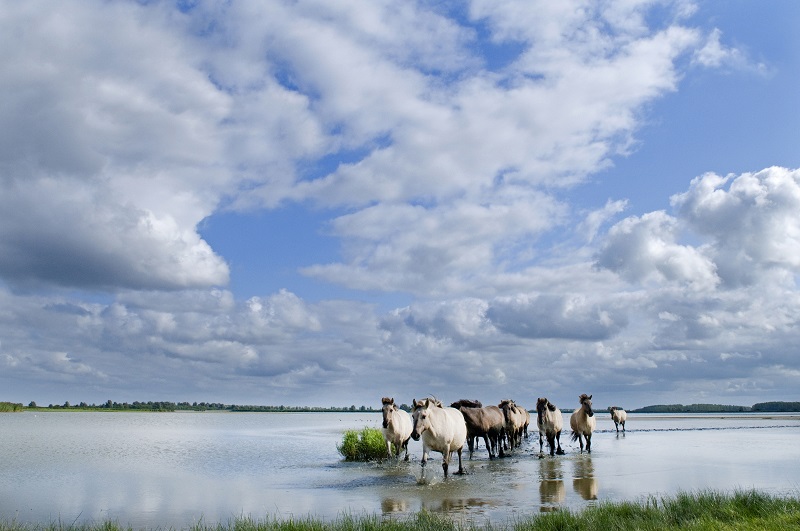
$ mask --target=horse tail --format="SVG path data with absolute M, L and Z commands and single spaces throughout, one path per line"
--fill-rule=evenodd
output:
M 578 440 L 580 436 L 580 433 L 576 431 L 572 430 L 571 433 L 570 438 L 571 436 L 571 441 L 574 442 Z

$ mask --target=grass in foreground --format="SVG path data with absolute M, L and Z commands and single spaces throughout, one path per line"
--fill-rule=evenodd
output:
M 513 530 L 517 531 L 648 530 L 737 530 L 781 530 L 800 528 L 800 498 L 776 497 L 754 491 L 740 491 L 730 495 L 709 491 L 695 494 L 681 493 L 674 497 L 656 498 L 652 496 L 641 502 L 603 503 L 596 507 L 574 512 L 566 510 L 523 518 L 506 524 L 472 523 L 455 521 L 446 515 L 424 511 L 407 518 L 386 518 L 379 515 L 352 516 L 345 515 L 329 522 L 310 517 L 289 520 L 240 518 L 216 525 L 196 524 L 185 528 L 191 531 L 413 531 Z M 133 529 L 110 522 L 88 525 L 66 525 L 59 523 L 40 525 L 20 524 L 13 522 L 0 522 L 0 531 L 129 531 Z

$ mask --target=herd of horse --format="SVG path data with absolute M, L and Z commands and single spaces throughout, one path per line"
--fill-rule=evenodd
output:
M 475 440 L 482 437 L 490 458 L 502 457 L 522 444 L 523 438 L 527 438 L 531 416 L 527 409 L 518 405 L 512 400 L 503 400 L 496 406 L 483 406 L 478 400 L 460 400 L 447 407 L 434 397 L 413 401 L 410 414 L 396 405 L 393 398 L 383 397 L 382 402 L 382 431 L 387 447 L 387 457 L 398 457 L 405 449 L 405 460 L 409 460 L 408 447 L 409 439 L 422 440 L 423 445 L 422 466 L 426 465 L 431 450 L 442 454 L 444 474 L 447 478 L 451 454 L 458 453 L 458 474 L 463 474 L 462 454 L 465 443 L 468 447 L 470 460 L 475 448 Z M 563 429 L 563 419 L 561 411 L 546 398 L 538 398 L 536 406 L 536 427 L 539 433 L 540 456 L 544 455 L 544 440 L 548 443 L 550 455 L 564 455 L 559 439 Z M 591 439 L 596 427 L 596 420 L 592 406 L 592 395 L 580 394 L 578 407 L 570 416 L 571 439 L 579 442 L 581 452 L 591 453 Z M 620 407 L 610 407 L 609 411 L 618 433 L 620 425 L 625 432 L 626 412 Z

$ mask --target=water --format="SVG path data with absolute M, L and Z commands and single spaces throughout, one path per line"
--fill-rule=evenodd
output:
M 345 430 L 380 426 L 380 413 L 135 413 L 27 412 L 0 415 L 0 519 L 8 521 L 70 524 L 111 520 L 138 528 L 184 528 L 199 521 L 214 525 L 238 516 L 287 518 L 313 516 L 329 520 L 345 514 L 381 514 L 402 517 L 422 509 L 445 512 L 462 521 L 508 523 L 519 517 L 559 508 L 579 509 L 605 501 L 639 500 L 648 495 L 672 495 L 680 491 L 755 489 L 778 495 L 800 496 L 800 415 L 629 415 L 627 433 L 617 435 L 609 415 L 599 414 L 592 455 L 580 454 L 577 444 L 561 437 L 567 456 L 538 458 L 538 438 L 531 437 L 513 457 L 490 461 L 482 445 L 470 462 L 465 454 L 466 476 L 442 478 L 441 457 L 436 453 L 423 471 L 419 463 L 422 443 L 410 441 L 412 462 L 344 463 L 335 448 Z

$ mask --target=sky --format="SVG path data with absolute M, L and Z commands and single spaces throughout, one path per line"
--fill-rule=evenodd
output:
M 404 404 L 431 395 L 447 402 L 469 397 L 491 405 L 509 397 L 530 408 L 541 395 L 563 408 L 576 407 L 580 393 L 593 394 L 595 407 L 706 403 L 744 405 L 773 400 L 800 401 L 800 32 L 800 3 L 790 0 L 654 0 L 292 1 L 170 2 L 148 1 L 8 2 L 0 12 L 0 400 L 27 403 L 166 401 L 264 405 L 379 406 L 384 395 Z

